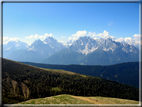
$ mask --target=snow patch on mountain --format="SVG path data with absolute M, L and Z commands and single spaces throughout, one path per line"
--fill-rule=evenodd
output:
M 45 41 L 44 44 L 47 44 Z
M 109 48 L 104 47 L 102 50 L 107 51 L 111 50 L 113 52 L 115 49 L 111 47 Z
M 28 48 L 29 52 L 30 50 L 35 51 L 36 51 L 34 47 L 34 46 L 30 47 Z
M 123 48 L 121 49 L 127 53 L 130 52 L 125 48 Z
M 55 48 L 50 45 L 49 46 L 53 49 L 53 48 Z
M 104 48 L 101 50 L 107 51 L 111 50 L 109 49 Z
M 90 53 L 98 49 L 98 47 L 94 48 L 96 47 L 92 47 L 90 50 L 87 45 L 86 45 L 84 50 L 78 49 L 80 50 L 76 51 L 86 55 L 89 53 Z

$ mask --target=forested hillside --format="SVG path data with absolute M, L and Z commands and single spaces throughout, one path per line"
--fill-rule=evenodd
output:
M 77 96 L 96 96 L 113 97 L 118 98 L 135 100 L 139 100 L 139 89 L 134 87 L 103 79 L 96 77 L 87 76 L 75 73 L 62 70 L 57 70 L 45 69 L 32 66 L 17 62 L 5 59 L 3 59 L 2 76 L 2 81 L 3 79 L 2 85 L 3 85 L 2 89 L 3 95 L 3 103 L 17 103 L 22 101 L 31 99 L 36 98 L 40 98 L 61 94 L 69 94 Z
M 61 69 L 74 72 L 77 73 L 83 74 L 86 75 L 94 76 L 99 77 L 110 80 L 118 82 L 125 84 L 127 84 L 138 88 L 139 86 L 139 62 L 129 62 L 123 63 L 107 66 L 88 65 L 57 65 L 45 64 L 39 63 L 25 62 L 21 62 L 29 65 L 31 65 L 43 68 L 54 69 Z

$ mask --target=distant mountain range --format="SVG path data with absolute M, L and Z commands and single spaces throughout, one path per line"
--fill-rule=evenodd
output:
M 77 40 L 69 47 L 63 50 L 62 50 L 55 54 L 44 60 L 43 63 L 50 64 L 75 64 L 92 65 L 109 65 L 118 63 L 127 62 L 138 61 L 139 59 L 139 50 L 135 47 L 132 45 L 131 45 L 124 43 L 116 42 L 111 39 L 111 38 L 93 40 L 95 39 L 88 37 L 84 36 L 86 37 L 81 37 Z
M 25 48 L 15 49 L 16 50 L 9 49 L 9 51 L 7 54 L 5 50 L 7 49 L 5 47 L 9 47 L 9 43 L 6 45 L 5 46 L 3 49 L 4 51 L 4 58 L 6 58 L 17 61 L 25 61 L 36 62 L 40 62 L 46 58 L 63 49 L 66 48 L 64 45 L 53 38 L 52 37 L 48 37 L 43 41 L 39 40 L 41 39 L 36 40 L 29 46 Z M 16 46 L 17 44 L 17 42 L 13 41 L 12 40 L 12 45 Z M 27 46 L 26 42 L 25 45 Z
M 47 37 L 43 42 L 39 39 L 33 42 L 29 47 L 27 43 L 26 43 L 18 41 L 13 41 L 6 43 L 8 44 L 3 45 L 3 57 L 9 59 L 17 61 L 19 61 L 40 62 L 48 64 L 75 64 L 94 65 L 109 65 L 118 63 L 127 62 L 138 61 L 139 59 L 139 50 L 135 46 L 127 44 L 128 43 L 122 43 L 114 41 L 110 38 L 103 39 L 103 38 L 94 40 L 93 38 L 84 36 L 75 41 L 74 42 L 70 41 L 63 45 L 63 44 L 52 37 Z
M 3 57 L 7 57 L 11 52 L 23 49 L 27 49 L 29 45 L 27 43 L 19 41 L 20 40 L 15 40 L 17 41 L 10 41 L 6 44 L 3 44 Z

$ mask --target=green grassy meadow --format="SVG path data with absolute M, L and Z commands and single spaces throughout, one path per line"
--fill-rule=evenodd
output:
M 101 97 L 100 96 L 92 97 L 88 97 L 76 96 L 64 94 L 60 95 L 54 96 L 43 98 L 33 99 L 19 103 L 17 104 L 139 104 L 139 102 L 134 100 L 123 99 L 117 98 Z

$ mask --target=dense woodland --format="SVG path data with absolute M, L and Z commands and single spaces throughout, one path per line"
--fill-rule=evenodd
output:
M 131 86 L 111 81 L 103 79 L 96 77 L 87 76 L 79 74 L 66 71 L 58 70 L 45 69 L 39 68 L 21 63 L 3 59 L 2 70 L 2 75 L 3 83 L 2 81 L 3 89 L 3 103 L 17 103 L 26 100 L 34 98 L 38 98 L 51 96 L 61 94 L 69 94 L 79 96 L 96 96 L 113 97 L 118 98 L 135 100 L 139 100 L 139 89 Z M 26 93 L 28 97 L 24 97 Z
M 100 77 L 100 78 L 107 79 L 113 81 L 119 82 L 125 84 L 133 86 L 138 88 L 139 86 L 139 62 L 127 62 L 119 64 L 112 65 L 106 66 L 90 65 L 57 65 L 45 64 L 39 63 L 25 62 L 21 62 L 23 63 L 39 67 L 43 68 L 56 69 L 61 69 L 74 72 L 77 73 L 83 74 L 86 75 Z

